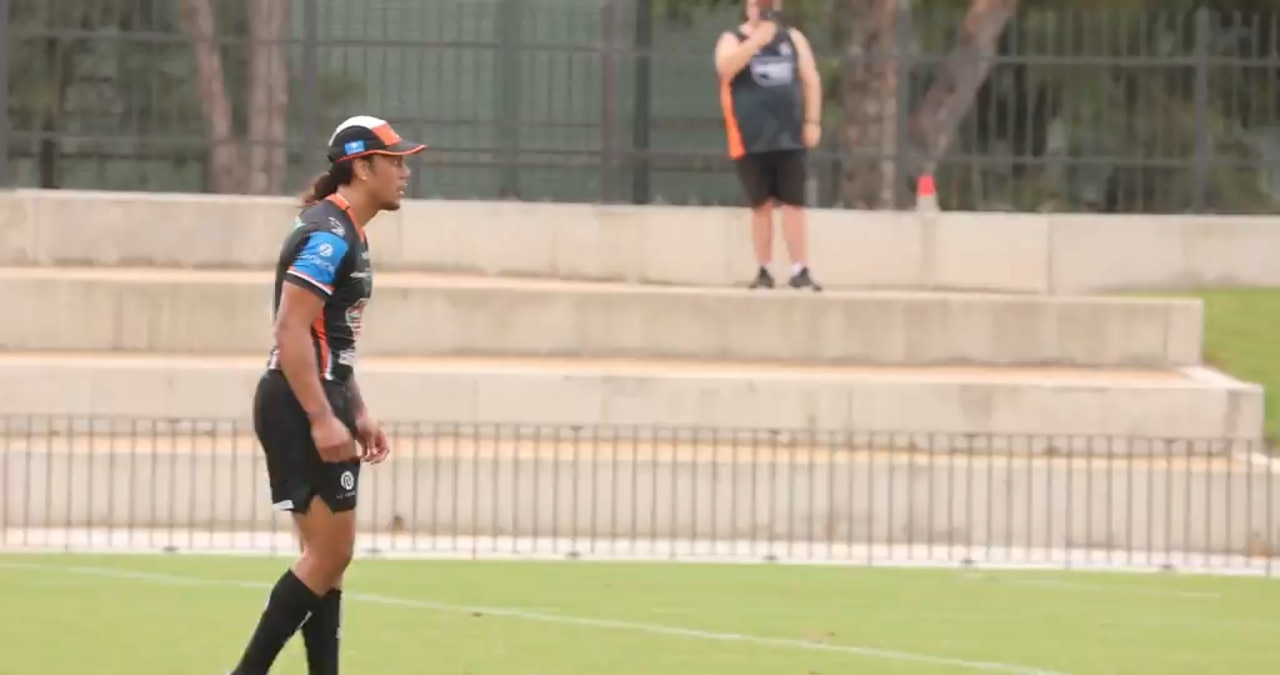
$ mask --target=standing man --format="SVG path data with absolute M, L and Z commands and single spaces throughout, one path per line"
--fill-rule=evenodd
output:
M 775 15 L 777 0 L 745 0 L 746 22 L 720 36 L 715 49 L 715 66 L 718 75 L 730 157 L 734 160 L 752 215 L 753 243 L 759 270 L 750 288 L 773 288 L 774 280 L 769 268 L 772 258 L 772 221 L 774 205 L 779 204 L 782 214 L 784 237 L 791 260 L 790 287 L 822 290 L 812 278 L 807 263 L 807 229 L 805 207 L 807 150 L 817 145 L 821 136 L 822 88 L 813 53 L 807 38 L 797 29 L 780 26 Z
M 356 381 L 356 355 L 364 308 L 372 296 L 373 275 L 365 229 L 379 212 L 399 210 L 410 173 L 404 158 L 422 151 L 425 146 L 403 140 L 386 121 L 368 116 L 355 116 L 341 123 L 328 141 L 328 171 L 317 178 L 303 197 L 302 209 L 281 248 L 274 281 L 274 344 L 255 392 L 252 411 L 256 434 L 263 449 L 274 507 L 291 513 L 301 546 L 300 555 L 278 579 L 232 675 L 267 675 L 287 641 L 301 628 L 310 675 L 338 675 L 343 579 L 354 552 L 358 483 L 362 461 L 375 464 L 384 460 L 390 450 L 386 436 L 369 412 Z

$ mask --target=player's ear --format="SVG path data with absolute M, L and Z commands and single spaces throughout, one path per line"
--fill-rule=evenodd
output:
M 373 172 L 371 157 L 366 156 L 356 159 L 353 164 L 354 177 L 359 181 L 367 180 Z

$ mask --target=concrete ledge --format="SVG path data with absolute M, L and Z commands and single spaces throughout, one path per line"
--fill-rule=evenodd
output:
M 1001 365 L 1063 365 L 1101 367 L 1171 367 L 1200 363 L 1203 304 L 1197 299 L 1044 298 L 1006 295 L 872 292 L 811 293 L 672 288 L 386 273 L 375 276 L 375 296 L 367 311 L 360 353 L 372 356 L 466 355 L 554 355 L 600 357 L 644 357 L 902 365 L 974 363 Z M 12 350 L 120 351 L 265 354 L 270 344 L 270 274 L 253 272 L 197 272 L 178 270 L 50 269 L 0 268 L 12 315 L 23 320 L 0 323 L 0 348 Z
M 1175 216 L 1071 214 L 945 213 L 925 218 L 911 212 L 811 211 L 811 264 L 829 288 L 941 289 L 1066 294 L 1128 289 L 1162 289 L 1218 284 L 1280 286 L 1280 270 L 1266 255 L 1280 248 L 1280 217 Z M 409 200 L 401 211 L 381 215 L 370 228 L 375 262 L 381 270 L 423 270 L 691 285 L 731 286 L 745 283 L 753 273 L 747 221 L 743 210 L 723 208 Z M 0 194 L 0 265 L 130 265 L 235 268 L 269 268 L 296 212 L 292 200 L 281 198 L 22 190 Z M 779 264 L 786 263 L 784 248 L 778 240 Z
M 1280 270 L 1271 254 L 1280 244 L 1280 218 L 1261 216 L 1179 216 L 1115 215 L 1103 217 L 1082 215 L 1050 215 L 1052 267 L 1048 286 L 1054 293 L 1070 293 L 1133 289 L 1170 289 L 1212 286 L 1280 286 Z
M 595 542 L 663 538 L 705 542 L 724 541 L 833 542 L 840 544 L 933 545 L 984 548 L 1121 550 L 1148 557 L 1172 551 L 1264 556 L 1280 538 L 1280 472 L 1239 463 L 1210 467 L 1175 461 L 1162 464 L 1123 461 L 1076 463 L 1040 459 L 956 460 L 917 456 L 912 463 L 861 453 L 795 458 L 783 453 L 752 458 L 746 453 L 703 462 L 634 456 L 628 448 L 535 457 L 513 445 L 473 445 L 462 441 L 445 452 L 423 452 L 407 441 L 389 463 L 361 471 L 358 517 L 362 531 L 394 535 L 567 538 Z M 45 527 L 115 529 L 113 540 L 137 547 L 130 530 L 178 528 L 195 534 L 172 542 L 183 547 L 213 531 L 287 529 L 282 516 L 271 511 L 260 452 L 247 444 L 234 452 L 156 453 L 145 447 L 100 451 L 42 452 L 0 451 L 0 525 L 22 530 Z
M 1260 387 L 1178 373 L 970 368 L 803 368 L 596 360 L 368 359 L 359 367 L 361 387 L 374 412 L 389 420 L 535 424 L 677 426 L 701 429 L 822 429 L 835 431 L 970 434 L 1032 437 L 1031 449 L 1061 446 L 1064 437 L 1107 437 L 1102 442 L 1120 450 L 1128 437 L 1257 441 L 1263 429 L 1263 396 Z M 187 358 L 6 355 L 0 358 L 0 381 L 22 384 L 0 389 L 0 415 L 113 416 L 125 418 L 249 419 L 251 395 L 264 361 L 260 358 Z

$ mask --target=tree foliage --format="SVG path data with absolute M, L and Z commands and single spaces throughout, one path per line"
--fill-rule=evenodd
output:
M 784 16 L 815 43 L 824 80 L 826 143 L 813 157 L 826 203 L 875 208 L 908 207 L 917 174 L 935 172 L 944 207 L 1029 210 L 1272 211 L 1280 183 L 1266 168 L 1280 160 L 1280 79 L 1272 62 L 1280 49 L 1280 0 L 824 0 L 785 0 Z M 11 0 L 10 101 L 12 155 L 24 184 L 72 187 L 276 192 L 301 140 L 305 107 L 314 122 L 350 112 L 342 104 L 384 81 L 432 70 L 486 91 L 500 86 L 482 27 L 465 36 L 418 36 L 434 44 L 358 67 L 342 58 L 350 74 L 318 70 L 316 86 L 305 90 L 300 73 L 283 73 L 272 35 L 290 40 L 294 66 L 305 62 L 300 24 L 267 11 L 296 3 L 268 0 Z M 517 66 L 557 83 L 571 79 L 575 97 L 547 123 L 558 126 L 601 96 L 585 42 L 554 54 L 542 46 Z M 743 0 L 631 0 L 651 9 L 662 49 L 680 49 L 697 25 L 718 28 Z M 667 74 L 652 81 L 667 108 L 686 127 L 674 145 L 708 147 L 716 121 L 715 105 L 698 96 L 704 81 Z M 435 88 L 468 100 L 466 112 L 441 102 L 421 117 L 453 120 L 447 131 L 473 150 L 487 142 L 472 132 L 486 123 L 492 105 L 452 84 Z M 536 23 L 588 19 L 596 0 L 564 0 Z M 707 45 L 700 43 L 682 54 L 658 54 L 667 72 L 705 63 Z M 444 8 L 453 14 L 501 22 L 461 0 Z M 512 124 L 544 113 L 519 108 L 507 121 Z M 371 45 L 388 36 L 360 33 Z M 334 17 L 341 0 L 324 0 Z M 439 47 L 453 38 L 469 44 Z
M 1083 0 L 1066 6 L 1058 0 L 1020 0 L 1010 21 L 987 24 L 988 51 L 973 17 L 1000 10 L 1000 4 L 979 0 L 786 0 L 783 15 L 827 49 L 820 56 L 825 83 L 828 127 L 839 123 L 844 204 L 876 208 L 910 203 L 902 199 L 919 172 L 937 173 L 944 204 L 953 208 L 1164 211 L 1205 210 L 1257 211 L 1271 209 L 1277 192 L 1261 162 L 1280 159 L 1280 133 L 1275 130 L 1280 101 L 1275 68 L 1262 65 L 1280 50 L 1280 0 Z M 691 21 L 707 11 L 741 4 L 739 0 L 655 0 L 657 12 L 671 20 Z M 878 62 L 906 63 L 905 70 L 872 67 Z M 973 65 L 984 58 L 992 65 L 988 72 Z M 900 153 L 904 162 L 889 161 Z
M 281 0 L 131 0 L 122 3 L 92 0 L 11 0 L 10 109 L 12 136 L 10 155 L 22 180 L 46 188 L 65 187 L 273 193 L 280 192 L 284 179 L 290 128 L 300 127 L 299 81 L 289 75 L 283 52 L 289 38 L 288 3 Z M 216 57 L 220 73 L 200 72 L 199 43 L 181 23 L 183 9 L 194 10 L 214 39 L 205 43 L 204 57 Z M 345 77 L 321 73 L 319 104 L 331 106 L 360 93 L 358 84 Z

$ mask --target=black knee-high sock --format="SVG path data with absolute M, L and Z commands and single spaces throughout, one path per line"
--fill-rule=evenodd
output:
M 309 675 L 339 675 L 339 643 L 341 627 L 341 606 L 342 590 L 333 588 L 324 596 L 301 628 L 304 637 Z
M 266 675 L 282 649 L 308 615 L 320 602 L 321 598 L 312 592 L 290 569 L 283 574 L 272 590 L 268 603 L 233 675 Z

